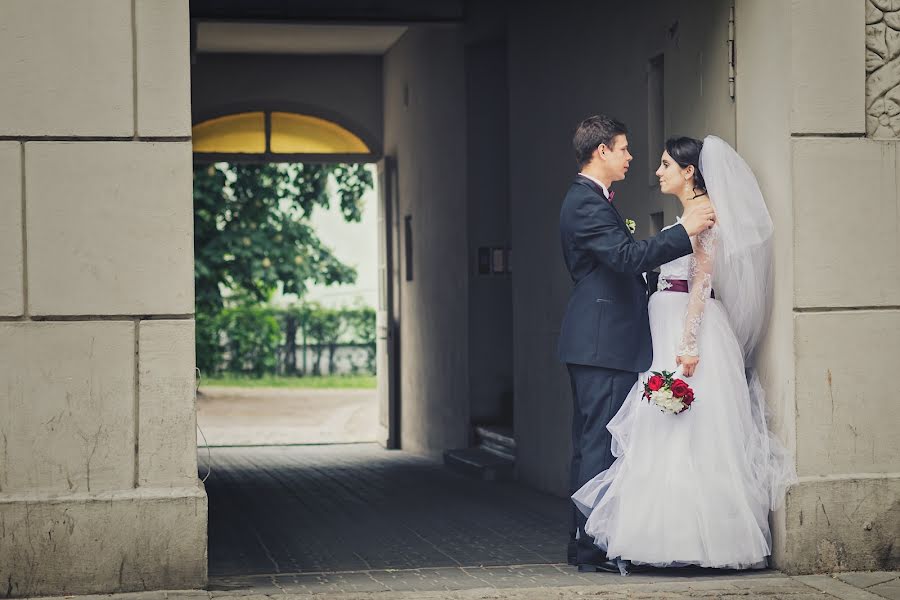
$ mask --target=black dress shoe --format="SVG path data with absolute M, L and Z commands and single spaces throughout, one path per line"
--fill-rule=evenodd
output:
M 593 572 L 606 572 L 619 574 L 620 570 L 616 562 L 611 560 L 607 560 L 596 563 L 586 563 L 578 564 L 578 572 L 582 573 Z

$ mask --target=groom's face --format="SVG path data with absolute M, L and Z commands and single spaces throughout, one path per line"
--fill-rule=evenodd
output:
M 612 181 L 619 181 L 624 180 L 633 156 L 629 153 L 628 141 L 625 134 L 621 134 L 614 137 L 611 143 L 611 148 L 601 145 L 600 150 L 601 156 L 605 162 L 607 169 Z

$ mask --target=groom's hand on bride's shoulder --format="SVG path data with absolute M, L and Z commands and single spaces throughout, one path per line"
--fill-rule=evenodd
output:
M 682 219 L 682 223 L 689 236 L 694 236 L 710 228 L 715 222 L 715 212 L 711 203 L 709 200 L 704 200 L 686 209 Z

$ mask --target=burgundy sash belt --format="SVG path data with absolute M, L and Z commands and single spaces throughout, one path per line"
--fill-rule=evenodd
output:
M 663 279 L 662 281 L 668 282 L 669 286 L 663 290 L 659 290 L 662 291 L 679 292 L 688 293 L 689 292 L 687 280 L 675 280 Z M 714 290 L 711 290 L 711 298 L 715 298 L 715 294 Z

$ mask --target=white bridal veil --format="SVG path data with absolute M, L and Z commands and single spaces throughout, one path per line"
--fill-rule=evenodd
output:
M 713 287 L 728 313 L 730 322 L 743 351 L 746 364 L 752 366 L 753 354 L 765 330 L 771 305 L 772 287 L 773 241 L 774 227 L 756 179 L 746 162 L 723 139 L 709 135 L 704 140 L 699 162 L 709 195 L 715 206 L 719 231 Z
M 752 418 L 757 423 L 750 440 L 747 455 L 761 492 L 767 494 L 772 508 L 776 508 L 783 502 L 786 488 L 797 480 L 792 457 L 787 454 L 779 440 L 770 433 L 766 420 L 767 405 L 764 391 L 754 368 L 755 354 L 770 317 L 773 286 L 773 241 L 774 227 L 756 179 L 751 169 L 730 145 L 715 135 L 704 138 L 699 164 L 709 196 L 715 207 L 719 232 L 713 283 L 717 298 L 724 305 L 731 325 L 743 352 L 750 394 Z

